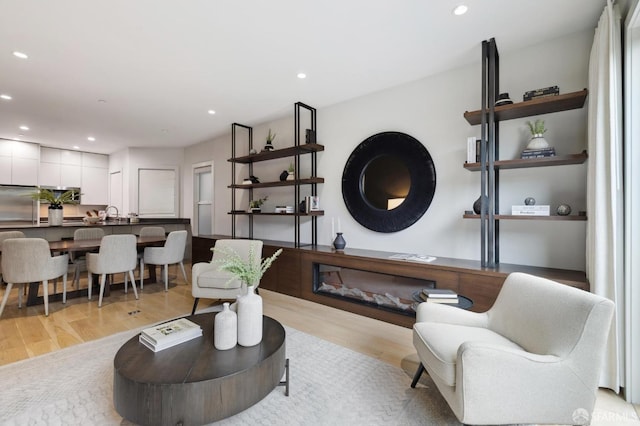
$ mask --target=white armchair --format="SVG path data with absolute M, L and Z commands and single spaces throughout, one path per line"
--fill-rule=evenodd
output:
M 24 283 L 42 282 L 45 308 L 45 315 L 49 316 L 48 281 L 63 276 L 63 303 L 66 303 L 66 290 L 68 263 L 68 254 L 52 257 L 49 247 L 49 243 L 45 240 L 40 238 L 18 238 L 14 239 L 6 239 L 2 244 L 2 268 L 7 287 L 0 308 L 1 317 L 13 284 L 19 284 L 18 303 L 20 308 L 22 304 L 22 298 Z
M 421 361 L 411 386 L 415 387 L 425 368 L 458 419 L 465 424 L 541 423 L 580 424 L 589 421 L 595 402 L 600 370 L 614 307 L 613 302 L 594 294 L 541 278 L 521 273 L 512 273 L 506 279 L 496 301 L 490 310 L 484 313 L 475 313 L 442 304 L 420 303 L 417 312 L 417 320 L 413 328 L 413 342 Z
M 213 250 L 212 260 L 208 263 L 203 262 L 193 265 L 192 270 L 192 294 L 195 299 L 192 311 L 194 315 L 200 298 L 205 298 L 226 300 L 233 299 L 242 294 L 246 291 L 246 285 L 234 277 L 231 273 L 219 270 L 220 265 L 219 261 L 225 258 L 224 252 L 228 250 L 237 253 L 242 259 L 249 260 L 249 253 L 253 249 L 253 261 L 260 265 L 262 254 L 263 242 L 258 240 L 234 239 L 221 239 L 216 241 L 215 248 L 219 250 Z

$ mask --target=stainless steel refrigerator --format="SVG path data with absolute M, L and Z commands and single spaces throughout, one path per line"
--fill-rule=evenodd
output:
M 38 201 L 32 199 L 31 195 L 39 189 L 37 187 L 27 186 L 18 186 L 0 185 L 0 226 L 36 224 L 38 220 Z

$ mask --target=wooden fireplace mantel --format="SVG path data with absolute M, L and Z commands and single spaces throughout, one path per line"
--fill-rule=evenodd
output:
M 491 307 L 507 275 L 512 272 L 523 272 L 548 278 L 580 289 L 589 290 L 585 272 L 500 263 L 496 268 L 482 267 L 479 261 L 439 257 L 428 263 L 389 259 L 396 252 L 388 252 L 348 248 L 342 253 L 338 253 L 328 246 L 312 246 L 296 248 L 291 242 L 270 241 L 264 240 L 263 257 L 272 255 L 278 248 L 283 248 L 283 253 L 262 278 L 260 286 L 266 289 L 286 294 L 407 327 L 412 327 L 416 318 L 402 314 L 355 303 L 349 300 L 332 297 L 314 292 L 313 287 L 314 264 L 332 265 L 338 267 L 381 273 L 393 276 L 415 278 L 436 281 L 439 288 L 448 288 L 473 300 L 474 304 L 471 310 L 482 313 Z M 193 237 L 192 250 L 193 263 L 211 260 L 210 248 L 215 244 L 215 240 L 230 237 L 219 235 Z

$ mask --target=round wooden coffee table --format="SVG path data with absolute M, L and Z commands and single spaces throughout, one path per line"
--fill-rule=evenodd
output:
M 236 414 L 261 400 L 278 385 L 285 371 L 285 331 L 280 323 L 269 317 L 263 317 L 263 338 L 260 344 L 250 347 L 237 346 L 227 351 L 217 351 L 213 344 L 213 327 L 215 312 L 185 317 L 203 327 L 203 336 L 155 353 L 140 343 L 137 335 L 125 343 L 116 354 L 114 361 L 114 404 L 117 411 L 123 418 L 141 425 L 199 425 L 216 421 Z

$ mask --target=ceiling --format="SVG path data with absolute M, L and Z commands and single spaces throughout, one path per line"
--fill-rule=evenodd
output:
M 502 53 L 583 30 L 594 29 L 607 0 L 268 0 L 102 0 L 0 0 L 0 94 L 10 94 L 11 100 L 0 99 L 0 138 L 18 139 L 50 146 L 109 154 L 127 147 L 184 147 L 229 133 L 232 122 L 254 125 L 292 114 L 293 102 L 300 101 L 319 108 L 479 61 L 481 41 L 495 36 Z M 464 16 L 453 16 L 452 9 L 463 1 L 470 8 Z M 15 58 L 13 51 L 26 52 L 28 59 Z M 296 78 L 299 71 L 308 74 L 306 79 Z

